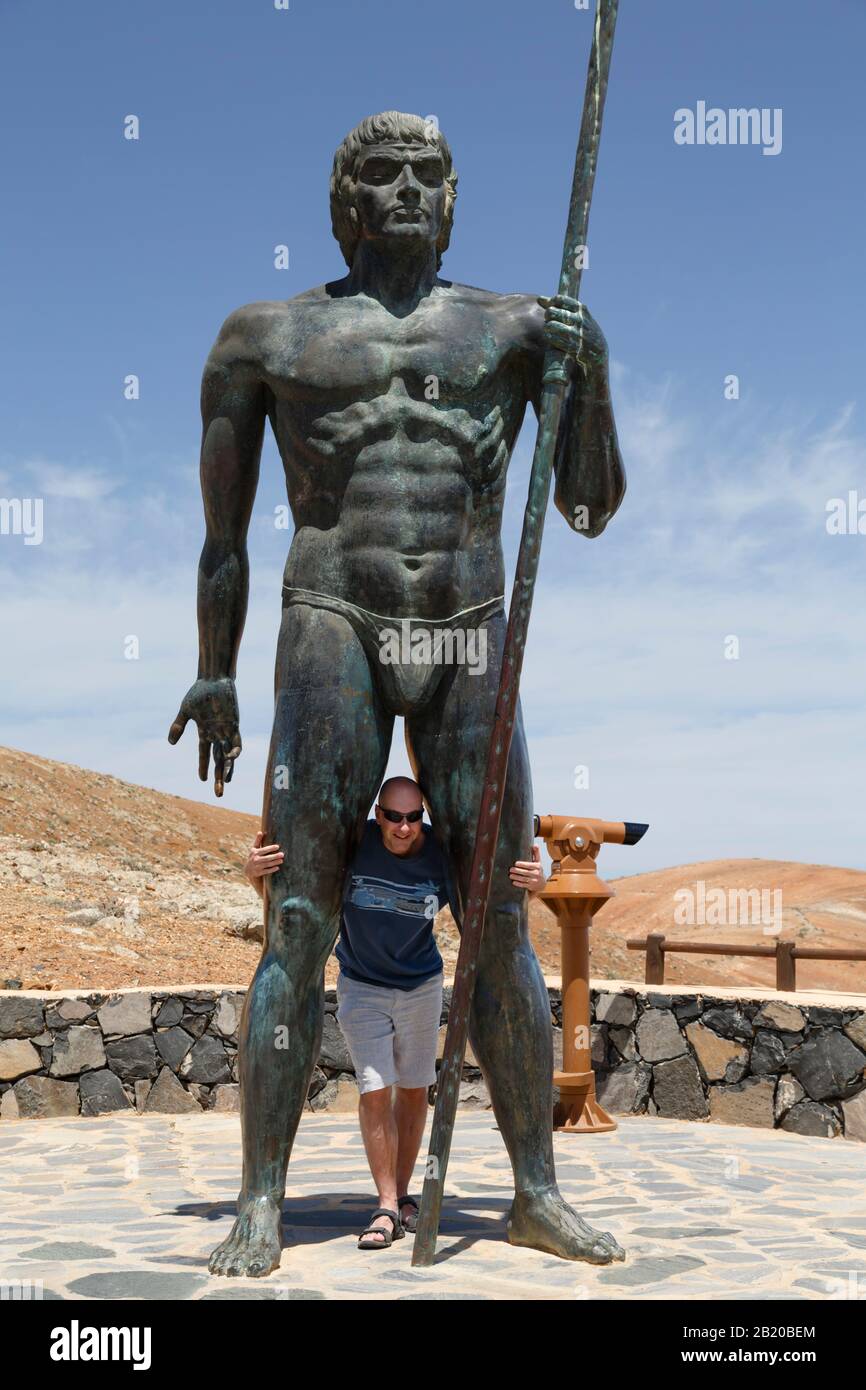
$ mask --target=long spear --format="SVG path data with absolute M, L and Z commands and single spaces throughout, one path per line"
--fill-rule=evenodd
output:
M 456 1112 L 478 956 L 490 890 L 522 666 L 563 401 L 570 377 L 563 351 L 549 346 L 545 352 L 539 425 L 508 620 L 493 727 L 490 740 L 468 894 L 439 1079 L 422 1198 L 412 1257 L 413 1266 L 433 1264 L 444 1186 Z M 618 4 L 618 0 L 598 0 L 561 268 L 559 294 L 578 298 Z

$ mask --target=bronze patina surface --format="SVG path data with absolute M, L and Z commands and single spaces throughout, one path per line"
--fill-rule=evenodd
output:
M 202 779 L 213 757 L 215 792 L 221 796 L 241 746 L 234 678 L 248 595 L 247 532 L 256 490 L 265 420 L 269 418 L 284 466 L 295 530 L 286 565 L 275 675 L 275 706 L 262 820 L 268 842 L 279 842 L 286 859 L 268 884 L 265 945 L 245 1006 L 239 1039 L 244 1166 L 236 1227 L 210 1259 L 215 1273 L 264 1275 L 279 1264 L 281 1210 L 289 1157 L 321 1041 L 324 964 L 336 938 L 347 870 L 386 767 L 395 715 L 403 715 L 409 755 L 451 869 L 457 900 L 465 903 L 505 632 L 501 527 L 508 463 L 528 403 L 539 409 L 545 351 L 552 344 L 583 364 L 567 385 L 554 463 L 556 505 L 575 531 L 598 536 L 622 500 L 625 485 L 610 399 L 607 345 L 595 320 L 577 300 L 497 293 L 451 282 L 438 274 L 451 231 L 457 180 L 446 140 L 418 116 L 388 112 L 362 120 L 335 154 L 331 191 L 333 227 L 350 272 L 289 300 L 248 304 L 229 315 L 208 358 L 203 377 L 201 475 L 207 532 L 199 567 L 199 671 L 169 732 L 176 743 L 190 718 L 198 725 Z M 508 866 L 529 856 L 533 830 L 530 771 L 518 708 L 469 1031 L 513 1167 L 516 1192 L 509 1238 L 569 1257 L 603 1263 L 622 1255 L 612 1238 L 591 1230 L 564 1201 L 555 1184 L 551 1129 L 552 1038 L 547 992 L 529 939 L 526 895 L 510 885 Z M 486 669 L 459 662 L 418 667 L 383 665 L 379 635 L 385 625 L 405 618 L 485 637 Z

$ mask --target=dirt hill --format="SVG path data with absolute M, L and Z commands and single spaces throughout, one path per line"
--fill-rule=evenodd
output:
M 11 748 L 0 749 L 0 989 L 8 979 L 26 988 L 106 988 L 207 982 L 246 983 L 254 972 L 261 946 L 248 936 L 261 921 L 260 904 L 241 871 L 258 824 L 257 818 L 208 802 L 185 799 Z M 598 978 L 643 979 L 643 955 L 626 950 L 625 939 L 659 929 L 672 938 L 718 941 L 772 941 L 758 927 L 674 924 L 675 893 L 681 888 L 782 889 L 782 934 L 810 944 L 866 945 L 866 873 L 815 865 L 740 859 L 697 864 L 616 880 L 616 895 L 593 924 L 592 974 Z M 669 956 L 667 977 L 672 983 L 772 984 L 773 968 L 769 963 L 741 958 Z M 800 963 L 797 982 L 804 987 L 866 992 L 866 963 Z M 559 928 L 547 908 L 531 903 L 532 939 L 546 975 L 559 974 Z M 458 937 L 448 912 L 437 918 L 437 936 L 448 971 L 456 959 Z M 337 976 L 333 957 L 325 974 L 329 985 Z

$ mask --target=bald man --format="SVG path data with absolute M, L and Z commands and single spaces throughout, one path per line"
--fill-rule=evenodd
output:
M 437 1039 L 442 1010 L 443 964 L 432 929 L 437 911 L 453 900 L 446 860 L 429 826 L 423 822 L 423 799 L 417 782 L 399 776 L 385 781 L 350 868 L 343 900 L 341 935 L 335 951 L 340 967 L 337 984 L 338 1020 L 353 1062 L 360 1093 L 359 1119 L 369 1166 L 377 1189 L 378 1205 L 359 1241 L 359 1249 L 386 1248 L 416 1226 L 419 1204 L 408 1193 L 423 1134 L 430 1086 L 436 1080 Z M 277 845 L 262 845 L 259 833 L 246 867 L 247 875 L 261 894 L 263 876 L 277 872 L 284 858 Z M 533 862 L 517 861 L 509 872 L 515 886 L 534 893 L 544 885 L 540 849 L 533 845 Z

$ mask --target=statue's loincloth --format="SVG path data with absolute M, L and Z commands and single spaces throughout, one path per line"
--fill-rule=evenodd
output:
M 283 608 L 301 604 L 337 613 L 348 621 L 362 644 L 377 688 L 386 708 L 392 714 L 405 714 L 421 708 L 430 701 L 446 671 L 456 665 L 465 665 L 473 675 L 482 675 L 486 669 L 487 635 L 482 625 L 505 610 L 503 594 L 444 618 L 391 617 L 374 613 L 337 597 L 283 584 Z

